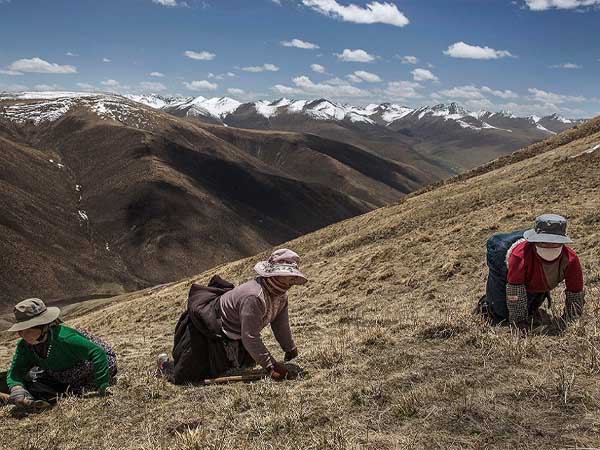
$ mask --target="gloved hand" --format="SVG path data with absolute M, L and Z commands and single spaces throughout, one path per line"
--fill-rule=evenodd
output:
M 20 386 L 16 386 L 11 388 L 9 402 L 10 403 L 16 406 L 29 406 L 35 399 L 24 387 Z
M 284 364 L 280 363 L 281 362 L 274 361 L 271 368 L 270 373 L 271 378 L 277 381 L 280 381 L 285 380 L 288 374 L 288 371 Z
M 288 352 L 285 352 L 284 361 L 285 362 L 291 361 L 293 359 L 297 357 L 298 357 L 298 351 L 299 350 L 295 349 Z

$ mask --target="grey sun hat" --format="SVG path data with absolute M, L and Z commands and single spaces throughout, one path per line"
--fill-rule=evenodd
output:
M 567 225 L 567 220 L 562 216 L 555 214 L 545 214 L 536 218 L 534 228 L 526 231 L 524 234 L 524 238 L 529 242 L 536 243 L 549 243 L 564 244 L 573 243 L 572 239 L 568 237 L 566 233 Z
M 284 276 L 290 276 L 297 277 L 298 284 L 305 284 L 308 280 L 306 276 L 299 270 L 300 259 L 298 254 L 291 250 L 287 249 L 278 249 L 273 252 L 268 260 L 259 262 L 254 266 L 254 270 L 262 277 Z
M 60 309 L 56 307 L 47 307 L 41 299 L 35 298 L 31 298 L 19 302 L 14 308 L 14 312 L 16 323 L 7 331 L 12 332 L 16 332 L 25 330 L 31 328 L 48 324 L 59 318 L 60 314 Z

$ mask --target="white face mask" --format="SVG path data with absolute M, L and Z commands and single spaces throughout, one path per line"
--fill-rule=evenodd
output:
M 554 248 L 544 248 L 537 246 L 536 247 L 536 251 L 539 256 L 543 259 L 547 261 L 554 261 L 561 255 L 563 248 L 562 244 L 560 247 Z

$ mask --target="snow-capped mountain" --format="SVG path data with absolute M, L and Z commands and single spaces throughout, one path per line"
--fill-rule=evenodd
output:
M 155 122 L 177 117 L 187 118 L 201 123 L 230 126 L 237 128 L 308 133 L 368 149 L 374 153 L 397 162 L 409 162 L 442 177 L 446 172 L 457 173 L 546 138 L 582 122 L 555 115 L 543 117 L 518 117 L 509 112 L 469 111 L 454 103 L 413 108 L 391 103 L 373 104 L 358 106 L 334 102 L 323 98 L 310 101 L 284 98 L 243 103 L 230 97 L 195 97 L 165 96 L 152 94 L 124 96 L 102 93 L 53 92 L 25 92 L 14 94 L 0 94 L 0 116 L 19 123 L 30 122 L 36 125 L 57 120 L 74 108 L 83 108 L 105 120 L 114 120 L 135 128 L 153 129 Z M 439 173 L 430 165 L 422 165 L 424 157 L 439 164 Z
M 541 118 L 533 116 L 519 118 L 510 112 L 468 111 L 456 103 L 442 104 L 412 108 L 392 103 L 372 104 L 363 107 L 333 102 L 323 98 L 310 101 L 283 98 L 273 101 L 263 100 L 247 103 L 243 103 L 228 97 L 213 98 L 197 97 L 184 98 L 180 97 L 167 97 L 151 94 L 140 96 L 126 96 L 132 100 L 143 103 L 151 107 L 164 110 L 178 116 L 205 118 L 226 124 L 241 126 L 237 116 L 247 117 L 253 113 L 259 118 L 271 121 L 286 115 L 301 114 L 311 119 L 325 121 L 343 121 L 370 125 L 389 126 L 403 120 L 407 122 L 423 121 L 428 122 L 442 120 L 471 131 L 497 130 L 509 133 L 529 127 L 550 135 L 561 131 L 581 121 L 564 118 L 555 114 Z

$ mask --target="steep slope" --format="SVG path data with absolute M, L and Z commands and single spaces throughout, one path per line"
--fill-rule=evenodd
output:
M 200 127 L 117 96 L 64 93 L 41 99 L 8 99 L 0 103 L 0 157 L 3 188 L 0 219 L 3 237 L 0 247 L 3 276 L 0 287 L 0 306 L 12 304 L 15 298 L 36 295 L 54 300 L 112 294 L 176 279 L 246 255 L 395 200 L 425 183 L 427 176 L 417 179 L 404 168 L 343 144 L 328 142 L 325 147 L 338 146 L 338 155 L 328 155 L 322 142 L 312 145 L 314 138 L 288 134 L 262 135 L 260 141 L 267 147 L 285 146 L 296 162 L 289 166 L 261 159 L 245 148 L 239 148 Z M 280 149 L 281 161 L 287 161 L 285 148 Z M 253 135 L 243 138 L 251 144 Z M 346 158 L 351 152 L 357 161 Z M 364 161 L 368 169 L 359 166 Z
M 331 226 L 286 244 L 303 255 L 302 267 L 312 282 L 291 292 L 291 320 L 301 355 L 297 362 L 306 371 L 305 377 L 296 381 L 208 387 L 174 387 L 147 375 L 155 354 L 170 348 L 173 329 L 192 281 L 206 282 L 215 272 L 237 283 L 252 276 L 251 266 L 267 253 L 216 268 L 187 280 L 106 301 L 86 302 L 73 315 L 72 324 L 94 330 L 114 343 L 120 355 L 121 377 L 113 399 L 64 399 L 56 409 L 35 417 L 36 429 L 2 411 L 6 429 L 0 438 L 6 446 L 44 445 L 52 435 L 54 445 L 64 448 L 118 447 L 123 448 L 325 448 L 512 449 L 595 448 L 600 444 L 597 418 L 600 413 L 598 310 L 600 306 L 599 228 L 600 218 L 600 119 L 595 119 L 548 141 L 425 192 L 409 196 L 400 203 Z M 538 336 L 518 339 L 505 328 L 490 328 L 469 313 L 485 286 L 484 244 L 491 234 L 529 226 L 536 215 L 551 211 L 567 215 L 587 279 L 587 316 L 560 336 Z M 14 342 L 7 340 L 0 350 L 0 361 L 7 365 Z M 560 315 L 562 295 L 557 289 L 552 307 Z

